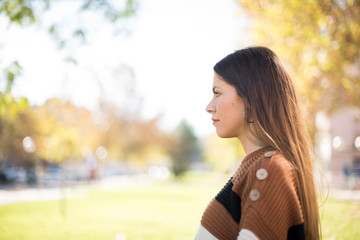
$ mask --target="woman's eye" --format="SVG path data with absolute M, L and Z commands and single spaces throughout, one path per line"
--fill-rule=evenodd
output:
M 214 87 L 212 90 L 214 95 L 217 96 L 221 95 L 219 94 L 221 93 L 215 90 L 218 90 Z

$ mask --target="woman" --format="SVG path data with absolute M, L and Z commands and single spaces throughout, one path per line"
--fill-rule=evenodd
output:
M 195 239 L 199 240 L 232 239 L 312 239 L 320 239 L 318 208 L 313 178 L 313 159 L 310 149 L 310 145 L 291 78 L 277 56 L 270 49 L 263 47 L 251 47 L 234 52 L 227 56 L 214 66 L 213 98 L 206 109 L 212 116 L 213 123 L 220 138 L 227 138 L 238 137 L 247 155 L 242 161 L 240 166 L 224 187 L 209 204 L 202 217 L 201 224 Z

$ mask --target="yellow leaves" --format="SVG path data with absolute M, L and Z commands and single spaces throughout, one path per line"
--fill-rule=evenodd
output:
M 290 1 L 282 0 L 278 1 L 262 0 L 257 1 L 239 0 L 239 7 L 251 17 L 253 21 L 254 45 L 264 45 L 274 50 L 284 62 L 295 82 L 299 92 L 309 99 L 309 112 L 315 112 L 319 110 L 329 110 L 342 104 L 360 106 L 360 73 L 355 71 L 349 71 L 348 65 L 355 66 L 351 69 L 360 69 L 360 6 L 358 2 L 352 1 L 339 4 L 339 2 L 307 0 L 303 1 L 298 0 Z
M 348 78 L 343 78 L 342 85 L 343 85 L 345 89 L 349 90 L 353 90 L 351 89 L 353 88 L 351 82 Z
M 37 155 L 41 158 L 50 161 L 60 162 L 64 160 L 78 158 L 82 157 L 82 151 L 88 143 L 91 137 L 85 133 L 90 133 L 93 126 L 89 126 L 87 122 L 91 121 L 91 113 L 87 110 L 83 108 L 78 108 L 69 102 L 59 99 L 51 99 L 42 106 L 36 107 L 33 110 L 37 120 L 34 127 L 38 130 L 37 137 L 36 136 L 38 146 Z M 88 131 L 84 131 L 84 127 Z
M 0 93 L 0 117 L 6 118 L 8 120 L 14 120 L 17 116 L 19 114 L 23 113 L 28 110 L 29 110 L 29 104 L 26 98 L 22 98 L 16 99 L 9 94 L 11 93 Z
M 50 136 L 42 137 L 39 139 L 40 147 L 37 153 L 41 157 L 50 161 L 59 162 L 69 159 L 80 158 L 81 156 L 79 145 L 81 142 L 77 133 L 76 129 L 70 129 L 60 126 L 53 131 Z
M 0 161 L 4 159 L 12 159 L 17 163 L 22 161 L 27 162 L 32 160 L 31 157 L 32 155 L 25 151 L 22 144 L 23 140 L 26 136 L 34 136 L 34 129 L 30 127 L 33 122 L 32 116 L 30 112 L 30 108 L 26 99 L 22 98 L 16 99 L 11 96 L 10 93 L 0 93 L 0 148 L 1 156 Z

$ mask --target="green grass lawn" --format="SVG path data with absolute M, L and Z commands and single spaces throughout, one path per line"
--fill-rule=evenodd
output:
M 332 199 L 327 199 L 327 200 L 322 208 L 320 208 L 320 212 L 322 227 L 323 239 L 330 240 L 360 240 L 360 202 L 337 201 Z
M 221 188 L 227 179 L 223 176 L 206 174 L 188 177 L 181 181 L 160 181 L 145 185 L 119 189 L 115 191 L 104 191 L 88 188 L 84 199 L 66 199 L 66 215 L 62 213 L 64 202 L 59 200 L 15 204 L 0 206 L 0 240 L 48 240 L 73 239 L 80 240 L 84 239 L 123 240 L 120 234 L 125 234 L 127 239 L 138 240 L 179 240 L 194 239 L 202 213 L 210 200 Z M 323 225 L 324 239 L 360 239 L 360 204 L 328 200 L 323 208 Z

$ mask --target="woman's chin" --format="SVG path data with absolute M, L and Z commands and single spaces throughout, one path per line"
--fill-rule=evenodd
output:
M 216 131 L 218 136 L 221 138 L 230 138 L 237 137 L 232 135 L 234 134 L 231 134 L 221 131 L 218 130 Z

